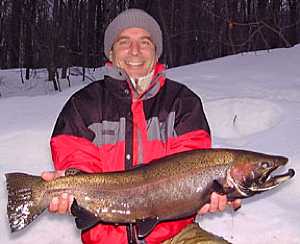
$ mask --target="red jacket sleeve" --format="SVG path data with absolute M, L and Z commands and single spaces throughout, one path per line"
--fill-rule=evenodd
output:
M 102 172 L 102 164 L 98 147 L 87 139 L 79 137 L 68 135 L 60 135 L 58 136 L 52 137 L 50 144 L 51 146 L 52 157 L 55 169 L 57 170 L 61 170 L 69 168 L 76 168 L 83 171 L 92 173 L 93 172 Z
M 211 138 L 208 132 L 204 130 L 198 129 L 200 130 L 190 132 L 174 138 L 170 139 L 169 140 L 168 151 L 168 155 L 171 155 L 176 153 L 181 152 L 198 149 L 204 149 L 211 148 Z
M 76 168 L 83 171 L 90 172 L 102 172 L 102 167 L 101 155 L 99 152 L 99 148 L 93 142 L 94 133 L 87 127 L 87 118 L 83 118 L 82 115 L 85 114 L 82 107 L 78 105 L 78 100 L 75 94 L 67 102 L 59 115 L 55 125 L 51 140 L 50 142 L 52 157 L 55 169 L 60 170 L 70 168 Z

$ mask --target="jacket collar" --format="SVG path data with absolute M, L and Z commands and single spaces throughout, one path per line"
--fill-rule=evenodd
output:
M 136 97 L 136 92 L 128 76 L 124 70 L 114 66 L 109 62 L 104 66 L 104 80 L 108 82 L 107 87 L 109 89 L 114 93 L 117 93 L 123 97 L 128 97 L 131 93 L 131 97 L 137 100 L 145 100 L 150 98 L 156 95 L 165 82 L 165 65 L 158 63 L 155 66 L 153 76 L 149 86 L 143 93 Z

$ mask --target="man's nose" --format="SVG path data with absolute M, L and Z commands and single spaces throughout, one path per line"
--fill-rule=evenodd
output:
M 137 55 L 140 51 L 140 46 L 138 42 L 134 41 L 131 43 L 130 50 L 131 54 L 133 55 Z

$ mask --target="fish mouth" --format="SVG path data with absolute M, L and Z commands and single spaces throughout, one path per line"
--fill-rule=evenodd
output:
M 287 172 L 282 174 L 272 175 L 272 174 L 278 167 L 275 168 L 264 173 L 258 180 L 253 182 L 250 187 L 246 187 L 249 188 L 247 189 L 253 192 L 261 192 L 269 190 L 274 188 L 278 186 L 282 183 L 288 180 L 294 176 L 295 174 L 295 170 L 290 168 Z
M 260 177 L 257 177 L 250 180 L 251 182 L 250 184 L 244 185 L 239 184 L 238 187 L 240 192 L 245 196 L 251 196 L 255 194 L 270 190 L 277 187 L 284 182 L 290 179 L 295 175 L 295 170 L 293 169 L 288 169 L 287 173 L 280 174 L 276 174 L 276 176 L 273 172 L 281 166 L 278 166 L 271 169 L 266 170 Z

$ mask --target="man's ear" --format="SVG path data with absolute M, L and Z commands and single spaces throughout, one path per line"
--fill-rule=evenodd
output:
M 109 52 L 109 61 L 112 62 L 113 53 L 111 49 Z

